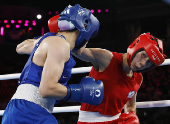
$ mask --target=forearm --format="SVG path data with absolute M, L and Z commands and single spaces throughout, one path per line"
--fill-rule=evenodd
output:
M 72 52 L 72 56 L 73 55 L 78 58 L 86 62 L 91 62 L 94 58 L 92 53 L 90 49 L 88 48 L 84 48 L 83 52 L 80 54 L 75 53 L 77 52 Z
M 16 52 L 19 54 L 31 54 L 33 49 L 35 45 L 35 39 L 28 39 L 22 42 L 23 43 L 18 44 L 16 48 Z
M 25 45 L 26 46 L 19 47 L 21 48 L 16 48 L 16 52 L 19 54 L 31 54 L 33 49 L 34 48 L 29 47 Z
M 133 111 L 136 113 L 136 103 L 131 106 L 125 105 L 124 108 L 124 112 L 128 112 Z
M 46 87 L 41 87 L 44 86 L 40 84 L 39 90 L 40 94 L 43 98 L 49 98 L 59 100 L 63 99 L 63 100 L 79 102 L 86 103 L 93 105 L 99 105 L 102 101 L 104 93 L 104 89 L 103 82 L 99 80 L 95 81 L 92 77 L 83 77 L 79 84 L 68 84 L 67 87 L 59 83 L 58 83 L 52 87 L 49 87 L 49 85 Z M 90 95 L 90 92 L 88 92 L 92 90 L 99 91 L 100 91 L 100 94 L 96 95 Z
M 52 86 L 44 87 L 41 86 L 39 87 L 40 95 L 45 98 L 49 98 L 58 100 L 63 99 L 66 97 L 67 93 L 67 87 L 59 83 L 56 83 L 56 84 Z

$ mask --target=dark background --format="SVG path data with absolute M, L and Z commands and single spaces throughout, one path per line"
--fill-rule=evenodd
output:
M 89 41 L 87 47 L 97 47 L 102 48 L 121 53 L 125 53 L 129 44 L 138 36 L 142 33 L 149 32 L 153 35 L 163 40 L 164 44 L 164 50 L 168 60 L 170 53 L 169 49 L 170 47 L 170 5 L 168 0 L 166 2 L 161 0 L 92 0 L 86 0 L 82 1 L 78 0 L 66 0 L 60 1 L 54 0 L 38 1 L 40 0 L 18 1 L 6 1 L 0 1 L 0 27 L 4 27 L 4 35 L 0 35 L 0 74 L 6 74 L 19 73 L 21 72 L 28 57 L 27 55 L 18 55 L 15 50 L 17 44 L 28 38 L 32 38 L 36 36 L 41 35 L 41 30 L 43 26 L 45 28 L 45 32 L 49 32 L 47 24 L 48 19 L 55 15 L 56 10 L 60 13 L 68 4 L 72 5 L 79 4 L 83 7 L 90 9 L 94 9 L 94 15 L 99 19 L 100 23 L 100 30 L 97 36 Z M 159 67 L 148 72 L 143 73 L 144 79 L 141 87 L 138 92 L 137 102 L 145 101 L 170 100 L 170 69 L 169 65 Z M 141 124 L 170 124 L 170 107 L 165 107 L 163 108 L 151 108 L 137 109 L 137 114 L 139 117 Z M 0 109 L 4 110 L 8 102 L 16 90 L 17 86 L 17 80 L 8 80 L 4 81 L 0 81 Z M 60 124 L 76 124 L 78 113 L 66 113 L 54 114 Z M 29 32 L 28 27 L 24 27 L 22 22 L 20 29 L 16 29 L 15 26 L 16 23 L 12 24 L 10 22 L 11 19 L 16 20 L 16 21 L 20 19 L 24 22 L 25 20 L 29 20 L 29 27 L 33 28 Z M 83 74 L 77 74 L 73 75 L 68 83 L 78 83 L 82 77 L 88 75 L 88 73 Z M 61 101 L 57 106 L 63 106 L 80 105 L 80 103 Z M 91 66 L 91 64 L 83 62 L 75 58 L 78 64 L 74 67 L 82 67 Z M 3 21 L 4 19 L 8 20 L 8 24 L 10 24 L 10 28 L 6 28 Z M 39 20 L 35 18 L 37 14 L 42 14 L 42 19 Z M 37 24 L 36 26 L 32 26 L 31 23 L 32 20 L 36 20 Z M 105 12 L 105 9 L 109 9 L 109 13 Z M 96 12 L 99 9 L 101 9 L 101 13 Z M 51 11 L 52 15 L 49 15 L 49 11 Z

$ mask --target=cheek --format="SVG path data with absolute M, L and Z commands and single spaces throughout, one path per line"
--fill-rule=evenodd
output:
M 131 63 L 130 67 L 132 70 L 135 64 L 134 59 Z
M 134 58 L 131 63 L 131 65 L 135 65 L 136 61 L 136 58 Z
M 141 62 L 141 58 L 140 55 L 137 55 L 136 53 L 136 55 L 133 59 L 132 63 L 135 64 L 137 64 L 140 60 Z

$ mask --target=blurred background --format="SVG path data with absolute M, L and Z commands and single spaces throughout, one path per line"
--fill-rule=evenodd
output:
M 138 36 L 142 33 L 149 32 L 153 35 L 163 40 L 164 44 L 164 52 L 169 58 L 170 54 L 170 0 L 83 0 L 63 0 L 65 1 L 49 0 L 44 1 L 36 0 L 32 0 L 26 1 L 22 0 L 8 1 L 0 1 L 0 75 L 4 74 L 21 73 L 22 70 L 28 58 L 28 55 L 18 55 L 15 50 L 17 44 L 26 39 L 41 35 L 49 31 L 48 26 L 48 19 L 60 13 L 66 6 L 71 5 L 79 4 L 83 7 L 90 9 L 99 20 L 101 25 L 100 30 L 97 36 L 89 41 L 87 47 L 98 47 L 121 53 L 125 53 L 129 44 Z M 144 79 L 140 89 L 138 90 L 137 102 L 147 101 L 168 100 L 170 99 L 170 66 L 161 66 L 151 71 L 143 73 Z M 137 109 L 137 114 L 139 117 L 141 124 L 170 124 L 170 107 L 164 107 L 162 108 L 151 108 Z M 15 91 L 16 91 L 18 80 L 8 80 L 0 81 L 0 109 L 4 110 Z M 60 124 L 76 124 L 78 117 L 77 111 L 72 113 L 62 113 L 54 114 Z M 73 74 L 68 83 L 78 83 L 83 76 L 87 76 L 88 73 L 83 74 Z M 62 101 L 55 107 L 80 105 L 80 103 Z M 91 66 L 91 63 L 86 63 L 75 58 L 78 64 L 74 67 L 82 67 Z

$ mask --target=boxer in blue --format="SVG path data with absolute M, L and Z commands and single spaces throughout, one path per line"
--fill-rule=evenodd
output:
M 65 8 L 58 19 L 58 21 L 51 19 L 49 23 L 49 28 L 54 26 L 50 26 L 50 25 L 57 24 L 60 29 L 56 31 L 50 30 L 51 31 L 42 36 L 35 39 L 26 40 L 19 44 L 16 49 L 17 53 L 22 54 L 31 54 L 23 70 L 19 79 L 19 85 L 16 91 L 5 110 L 2 120 L 2 124 L 58 124 L 57 120 L 51 113 L 53 109 L 55 103 L 62 99 L 69 101 L 74 101 L 84 103 L 88 103 L 93 105 L 97 105 L 101 103 L 103 98 L 104 89 L 103 82 L 99 80 L 95 81 L 92 77 L 85 77 L 81 80 L 79 84 L 71 84 L 67 85 L 67 82 L 71 76 L 71 70 L 75 64 L 75 62 L 71 54 L 71 51 L 81 53 L 87 42 L 90 38 L 96 36 L 98 32 L 99 28 L 99 22 L 95 16 L 88 9 L 84 8 L 77 4 L 74 6 L 69 6 Z M 92 90 L 96 91 L 95 94 L 90 94 L 91 89 Z

